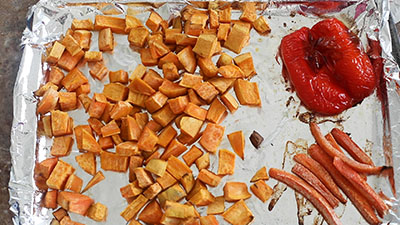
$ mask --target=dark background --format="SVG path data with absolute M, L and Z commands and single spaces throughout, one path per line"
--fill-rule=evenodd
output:
M 8 225 L 12 224 L 11 218 L 12 214 L 9 210 L 9 206 L 8 202 L 9 198 L 8 188 L 9 176 L 11 163 L 9 151 L 10 143 L 10 133 L 13 116 L 13 111 L 12 107 L 13 101 L 12 97 L 14 84 L 18 69 L 22 52 L 22 48 L 20 45 L 20 41 L 23 31 L 26 26 L 26 15 L 29 7 L 36 3 L 38 0 L 0 0 L 0 50 L 2 54 L 0 57 L 0 122 L 0 205 L 0 225 Z M 400 23 L 397 24 L 397 29 L 400 30 Z
M 1 54 L 0 59 L 0 139 L 0 225 L 10 225 L 12 224 L 8 201 L 9 199 L 8 187 L 10 167 L 11 164 L 9 151 L 10 143 L 10 133 L 13 116 L 12 101 L 12 96 L 14 84 L 18 69 L 20 60 L 22 53 L 22 49 L 20 45 L 20 41 L 23 31 L 26 26 L 26 15 L 29 7 L 37 2 L 37 0 L 0 0 L 0 50 Z

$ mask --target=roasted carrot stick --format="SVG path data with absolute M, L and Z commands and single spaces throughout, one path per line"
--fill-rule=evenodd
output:
M 362 194 L 357 191 L 350 182 L 339 173 L 332 163 L 332 159 L 317 145 L 312 145 L 308 150 L 308 154 L 315 160 L 317 161 L 329 172 L 336 183 L 350 200 L 363 217 L 369 224 L 376 225 L 380 224 L 381 222 L 377 217 L 373 208 L 368 202 L 362 195 Z
M 325 137 L 333 147 L 336 147 L 334 148 L 341 152 L 343 152 L 339 145 L 336 141 L 332 134 L 330 133 L 329 133 L 325 135 Z
M 374 164 L 372 160 L 355 142 L 344 132 L 336 128 L 333 128 L 331 132 L 336 141 L 356 160 L 361 163 L 367 164 L 373 166 L 374 166 Z
M 373 166 L 366 164 L 361 163 L 349 158 L 341 152 L 337 150 L 336 150 L 322 134 L 318 125 L 312 122 L 310 124 L 310 129 L 312 134 L 316 140 L 316 141 L 327 154 L 332 157 L 336 157 L 340 158 L 340 159 L 351 167 L 358 172 L 370 174 L 376 174 L 380 173 L 383 168 L 382 166 L 380 167 Z
M 357 172 L 347 165 L 340 159 L 336 156 L 333 161 L 333 164 L 338 171 L 348 180 L 349 180 L 356 189 L 361 193 L 362 193 L 367 200 L 377 211 L 379 216 L 382 217 L 387 213 L 388 207 L 383 201 L 380 197 L 368 184 Z
M 298 163 L 297 162 L 293 168 L 292 167 L 292 172 L 301 178 L 318 191 L 328 202 L 333 208 L 337 207 L 339 203 L 339 201 L 326 187 L 314 174 L 305 167 Z
M 329 225 L 340 225 L 342 224 L 340 220 L 336 214 L 333 209 L 325 199 L 312 187 L 300 178 L 296 176 L 285 171 L 274 168 L 270 168 L 269 173 L 270 177 L 284 183 L 293 189 L 298 192 L 310 201 L 314 206 L 321 214 Z
M 328 171 L 316 161 L 307 155 L 305 154 L 298 154 L 294 156 L 294 160 L 302 165 L 312 172 L 328 189 L 340 202 L 345 203 L 347 202 L 346 198 L 342 195 L 338 187 L 335 183 Z

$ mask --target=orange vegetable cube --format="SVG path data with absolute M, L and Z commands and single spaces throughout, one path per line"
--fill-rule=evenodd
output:
M 156 179 L 157 183 L 159 183 L 162 188 L 165 189 L 175 184 L 177 181 L 169 172 L 165 172 L 163 176 L 159 177 Z
M 100 222 L 102 221 L 106 221 L 107 215 L 108 210 L 106 206 L 98 202 L 94 204 L 88 209 L 87 216 L 93 220 Z
M 229 110 L 232 114 L 233 113 L 238 109 L 239 105 L 235 98 L 229 93 L 227 92 L 221 96 L 221 99 L 222 101 Z
M 245 53 L 238 56 L 234 58 L 235 64 L 243 71 L 244 75 L 244 77 L 248 78 L 253 76 L 257 74 L 256 73 L 253 62 L 253 59 L 250 52 L 249 53 Z
M 79 20 L 74 18 L 71 25 L 71 29 L 74 30 L 94 30 L 94 25 L 92 20 L 90 19 L 83 20 Z
M 199 142 L 202 147 L 208 151 L 212 153 L 215 153 L 222 140 L 225 129 L 225 127 L 216 124 L 208 123 L 206 128 L 203 133 L 202 137 L 201 137 Z
M 223 9 L 219 11 L 219 22 L 223 23 L 227 23 L 231 22 L 231 8 L 229 4 L 228 6 L 227 6 Z
M 88 62 L 98 62 L 103 60 L 102 52 L 92 51 L 86 51 L 84 57 L 84 59 Z
M 146 66 L 156 66 L 158 63 L 158 59 L 151 56 L 151 52 L 150 49 L 146 48 L 143 48 L 139 50 L 140 55 L 142 64 Z
M 204 154 L 197 159 L 196 159 L 195 163 L 199 171 L 203 169 L 208 169 L 210 164 L 210 158 L 209 153 L 206 153 Z
M 168 103 L 170 107 L 172 112 L 175 114 L 180 114 L 184 111 L 186 107 L 189 102 L 189 100 L 188 96 L 184 95 L 186 96 L 180 96 L 176 98 L 168 100 Z
M 89 208 L 94 202 L 94 200 L 87 196 L 77 193 L 62 191 L 58 193 L 57 199 L 57 203 L 63 208 L 71 212 L 76 213 L 82 215 L 86 215 L 87 211 Z
M 197 207 L 210 205 L 212 203 L 215 201 L 215 197 L 205 188 L 203 188 L 195 192 L 191 198 L 189 198 L 189 202 L 197 206 Z M 193 187 L 192 192 L 194 191 L 194 188 Z
M 156 200 L 153 200 L 144 208 L 140 214 L 139 213 L 138 219 L 148 224 L 160 224 L 163 213 L 163 212 L 159 204 Z
M 114 39 L 113 34 L 110 28 L 107 28 L 100 30 L 98 38 L 98 47 L 100 51 L 113 51 L 114 49 Z
M 62 190 L 63 189 L 68 178 L 75 170 L 71 165 L 59 159 L 56 165 L 52 171 L 49 177 L 46 182 L 47 186 L 50 188 L 58 190 Z
M 185 174 L 190 173 L 192 172 L 190 168 L 184 163 L 180 160 L 175 157 L 176 156 L 171 155 L 168 159 L 167 171 L 172 175 L 175 179 L 180 180 Z
M 153 179 L 150 173 L 148 173 L 145 169 L 141 167 L 138 167 L 134 169 L 134 172 L 138 182 L 138 186 L 141 188 L 144 188 L 149 186 L 154 183 Z
M 212 77 L 217 76 L 218 68 L 213 62 L 212 63 L 211 57 L 206 58 L 200 57 L 198 57 L 197 61 L 198 65 L 200 68 L 201 74 L 207 77 Z
M 57 41 L 55 41 L 47 57 L 46 61 L 50 63 L 57 63 L 63 54 L 65 49 L 65 46 L 59 42 Z
M 143 193 L 143 194 L 146 198 L 151 199 L 155 198 L 162 190 L 162 189 L 159 183 L 154 183 L 148 187 Z
M 145 127 L 142 132 L 140 137 L 138 141 L 138 148 L 141 150 L 149 152 L 152 152 L 157 144 L 158 140 L 158 139 L 157 135 L 153 131 L 146 127 Z
M 172 111 L 169 105 L 170 104 L 166 104 L 163 108 L 159 110 L 155 113 L 152 116 L 153 120 L 160 124 L 160 125 L 164 127 L 168 125 L 176 116 Z
M 175 34 L 175 38 L 176 44 L 183 47 L 186 46 L 195 46 L 196 43 L 198 38 L 196 37 L 186 35 L 188 34 L 183 34 L 177 33 L 179 34 Z M 199 32 L 199 31 L 200 30 L 196 31 Z
M 182 79 L 179 83 L 180 86 L 188 88 L 192 88 L 197 84 L 202 82 L 203 78 L 202 76 L 194 75 L 195 74 L 190 74 L 185 72 L 183 75 Z
M 200 221 L 201 225 L 217 225 L 219 224 L 217 220 L 214 215 L 207 215 L 209 216 L 204 216 L 200 217 Z
M 139 78 L 141 79 L 145 74 L 147 70 L 147 69 L 143 64 L 139 64 L 132 73 L 130 77 L 129 78 L 130 82 L 131 81 L 135 78 Z
M 94 153 L 90 152 L 86 152 L 88 153 L 84 153 L 75 157 L 75 159 L 79 166 L 86 172 L 92 175 L 95 175 L 96 171 L 96 159 Z
M 123 140 L 130 141 L 138 140 L 142 131 L 137 122 L 134 118 L 128 115 L 125 117 L 121 118 L 121 128 L 120 126 L 121 132 L 121 137 Z
M 160 24 L 163 20 L 161 16 L 157 13 L 154 11 L 152 11 L 147 21 L 146 22 L 146 26 L 151 30 L 154 32 L 158 31 Z
M 253 27 L 254 27 L 256 31 L 262 34 L 266 34 L 270 32 L 271 30 L 271 29 L 268 24 L 264 16 L 260 16 L 260 17 L 256 19 L 253 23 Z
M 79 193 L 81 190 L 83 184 L 83 180 L 76 175 L 75 174 L 71 174 L 73 175 L 70 175 L 66 183 L 65 188 L 66 189 L 70 190 L 74 192 Z
M 136 122 L 137 120 L 138 126 L 141 128 L 139 129 L 143 129 L 148 122 L 149 121 L 149 117 L 147 113 L 136 113 L 135 116 Z
M 61 82 L 61 83 L 66 90 L 67 88 L 67 91 L 72 92 L 82 85 L 88 83 L 88 81 L 84 74 L 77 68 L 75 68 L 68 73 Z
M 117 102 L 119 103 L 115 104 L 110 113 L 110 118 L 114 120 L 118 120 L 124 117 L 128 116 L 133 109 L 133 106 L 129 103 L 125 101 L 119 101 Z
M 81 49 L 85 50 L 89 50 L 90 49 L 91 39 L 92 34 L 90 31 L 84 30 L 75 30 L 73 36 L 75 40 L 76 40 L 79 45 Z
M 227 115 L 227 111 L 224 105 L 220 102 L 218 98 L 215 98 L 211 104 L 208 110 L 206 119 L 214 123 L 220 123 L 224 120 Z
M 188 193 L 192 190 L 193 186 L 194 188 L 195 181 L 192 173 L 190 173 L 185 175 L 181 178 L 180 182 L 184 188 L 187 194 Z
M 215 34 L 206 34 L 204 33 L 199 35 L 199 37 L 194 48 L 193 47 L 193 52 L 194 52 L 201 57 L 205 58 L 210 57 L 213 55 L 216 49 L 217 45 L 217 38 Z
M 218 73 L 225 78 L 240 78 L 244 77 L 244 73 L 238 66 L 231 64 L 222 66 L 218 69 Z
M 120 190 L 122 197 L 127 198 L 131 198 L 136 196 L 142 193 L 142 189 L 138 186 L 138 182 L 136 179 L 134 182 L 130 183 L 127 185 L 121 188 L 120 189 Z
M 128 87 L 131 91 L 142 94 L 149 96 L 155 93 L 156 91 L 148 84 L 143 80 L 139 78 L 134 78 L 131 82 Z
M 239 182 L 227 182 L 224 187 L 223 189 L 224 191 L 224 197 L 226 201 L 235 201 L 245 199 L 247 199 L 251 197 L 251 195 L 248 191 L 247 186 L 245 183 Z
M 234 88 L 237 97 L 240 103 L 240 104 L 244 105 L 261 106 L 261 101 L 260 97 L 257 83 L 253 82 L 246 81 L 246 80 L 239 79 L 235 81 Z
M 216 187 L 220 183 L 221 179 L 219 176 L 210 171 L 206 169 L 201 169 L 198 175 L 198 179 L 206 184 L 211 185 L 209 186 Z
M 200 106 L 200 105 L 204 105 L 207 103 L 199 97 L 195 92 L 193 89 L 189 89 L 188 91 L 189 101 L 194 104 Z
M 76 94 L 76 96 L 78 96 L 82 94 L 89 94 L 90 92 L 90 84 L 88 83 L 86 84 L 84 84 L 79 87 L 75 90 Z
M 55 137 L 53 140 L 53 142 L 50 153 L 52 156 L 63 157 L 61 156 L 66 156 L 70 154 L 71 148 L 73 144 L 73 138 L 69 136 L 63 136 L 59 137 Z
M 162 67 L 164 78 L 172 81 L 177 80 L 180 76 L 178 72 L 177 66 L 173 63 L 171 63 L 173 62 L 163 63 Z
M 254 217 L 252 213 L 249 209 L 245 203 L 243 199 L 239 201 L 238 201 L 222 214 L 222 217 L 228 222 L 232 224 L 241 224 L 245 225 L 250 224 Z
M 196 63 L 196 59 L 191 46 L 187 46 L 187 47 L 180 51 L 177 55 L 178 58 L 180 63 L 182 64 L 186 71 L 193 74 L 195 71 L 197 65 Z
M 48 82 L 44 85 L 41 85 L 41 87 L 33 93 L 36 94 L 34 95 L 41 97 L 39 96 L 43 96 L 46 93 L 48 89 L 52 89 L 57 91 L 58 90 L 58 86 L 50 82 Z
M 116 120 L 113 120 L 106 125 L 101 128 L 101 132 L 103 137 L 106 137 L 111 136 L 117 134 L 121 133 L 120 132 L 120 129 L 115 121 Z
M 140 153 L 136 143 L 135 142 L 127 141 L 125 142 L 123 142 L 117 145 L 116 146 L 116 154 L 120 155 L 121 156 L 127 156 L 140 155 Z
M 82 191 L 82 193 L 86 192 L 89 189 L 100 182 L 105 179 L 105 177 L 101 171 L 98 171 L 91 179 L 87 184 L 85 188 Z
M 170 125 L 166 127 L 165 127 L 163 131 L 159 134 L 158 139 L 158 145 L 162 146 L 162 147 L 166 148 L 167 146 L 171 141 L 177 134 L 176 130 Z
M 186 192 L 183 189 L 179 184 L 175 184 L 159 194 L 158 197 L 158 199 L 162 207 L 164 208 L 166 201 L 173 201 L 177 202 L 179 201 L 186 196 Z
M 155 71 L 151 69 L 144 75 L 143 80 L 144 81 L 151 86 L 154 90 L 158 90 L 161 85 L 163 82 L 163 78 Z
M 230 151 L 225 149 L 221 149 L 219 152 L 218 174 L 219 175 L 230 175 L 234 174 L 235 164 L 235 155 L 234 153 Z
M 209 9 L 209 20 L 210 28 L 214 29 L 219 27 L 219 17 L 218 12 L 214 9 Z
M 271 196 L 273 193 L 273 189 L 269 186 L 266 184 L 264 180 L 259 180 L 250 186 L 251 191 L 255 194 L 257 198 L 259 198 L 262 202 L 266 202 Z
M 226 41 L 228 37 L 228 36 L 231 26 L 229 23 L 221 23 L 219 26 L 217 36 L 218 41 Z
M 66 35 L 62 41 L 62 43 L 65 47 L 65 49 L 72 55 L 70 56 L 74 56 L 79 53 L 82 49 L 78 42 L 77 41 L 73 36 L 68 34 L 69 35 Z
M 224 93 L 233 86 L 234 83 L 236 79 L 234 78 L 233 78 L 216 77 L 209 80 L 209 81 L 220 93 Z
M 132 104 L 140 107 L 145 108 L 145 103 L 149 96 L 142 94 L 131 91 L 129 91 L 129 93 L 127 101 L 128 102 Z
M 109 149 L 114 147 L 114 145 L 113 141 L 111 137 L 99 137 L 98 142 L 100 146 L 103 150 Z
M 135 180 L 136 178 L 134 173 L 134 169 L 143 165 L 143 160 L 144 160 L 142 156 L 131 156 L 129 162 L 129 181 L 131 182 Z
M 265 166 L 263 167 L 257 171 L 253 177 L 252 177 L 250 182 L 255 182 L 261 180 L 267 180 L 269 179 L 269 175 L 268 174 Z
M 176 83 L 174 83 L 166 79 L 165 78 L 162 84 L 159 88 L 159 91 L 163 93 L 165 95 L 170 98 L 173 98 L 184 95 L 187 93 L 187 89 L 183 87 Z
M 106 66 L 101 62 L 96 62 L 91 68 L 89 71 L 90 75 L 94 78 L 101 81 L 108 73 L 108 70 Z
M 94 30 L 101 30 L 106 28 L 110 28 L 111 31 L 115 33 L 121 34 L 125 34 L 125 19 L 123 18 L 114 17 L 102 15 L 96 15 L 95 20 Z
M 70 130 L 71 122 L 70 118 L 68 115 L 68 113 L 57 110 L 53 110 L 55 111 L 51 111 L 51 122 L 52 132 L 54 136 L 61 136 L 65 135 L 72 134 L 72 130 Z
M 128 94 L 129 90 L 127 87 L 122 84 L 118 83 L 110 83 L 105 85 L 104 86 L 103 93 L 107 98 L 109 100 L 113 102 L 124 101 L 126 98 Z
M 251 23 L 255 21 L 257 17 L 256 10 L 256 3 L 254 2 L 244 2 L 241 4 L 243 13 L 242 14 L 240 17 L 240 20 L 242 20 L 246 22 L 250 22 Z
M 200 120 L 205 120 L 207 115 L 207 110 L 204 109 L 196 105 L 191 102 L 189 102 L 184 112 L 188 115 Z
M 64 52 L 59 60 L 58 59 L 57 65 L 61 68 L 67 71 L 70 71 L 74 69 L 78 63 L 83 57 L 84 56 L 84 52 L 82 49 L 80 52 L 73 56 L 67 51 L 64 51 Z M 69 91 L 71 90 L 66 89 Z
M 88 119 L 88 122 L 91 129 L 89 130 L 87 130 L 91 135 L 92 131 L 92 130 L 98 135 L 100 136 L 101 134 L 101 128 L 104 127 L 104 124 L 98 119 L 92 117 Z
M 217 91 L 213 85 L 208 82 L 202 82 L 204 83 L 199 83 L 194 86 L 193 88 L 200 97 L 208 103 L 209 103 L 217 96 L 219 92 Z
M 126 15 L 125 20 L 125 32 L 129 32 L 131 29 L 140 27 L 144 27 L 143 23 L 136 17 L 131 15 Z
M 177 68 L 179 70 L 184 68 L 182 64 L 179 61 L 179 59 L 175 53 L 171 52 L 170 52 L 164 56 L 163 57 L 159 59 L 158 68 L 162 68 L 166 63 L 173 63 Z M 174 79 L 169 79 L 172 80 L 176 80 Z M 179 74 L 178 77 L 179 79 Z M 164 77 L 166 78 L 165 75 Z
M 121 213 L 121 216 L 127 221 L 129 221 L 136 216 L 136 215 L 146 203 L 147 203 L 148 199 L 142 195 L 139 195 L 136 199 L 131 202 Z
M 128 82 L 128 74 L 127 72 L 122 70 L 117 70 L 119 71 L 110 71 L 109 74 L 109 78 L 111 83 L 118 82 L 123 84 L 127 84 Z
M 192 146 L 190 150 L 182 156 L 183 159 L 188 166 L 191 166 L 197 159 L 203 155 L 203 151 L 201 151 L 201 149 L 195 146 Z
M 238 23 L 234 24 L 223 46 L 238 54 L 240 53 L 242 49 L 247 43 L 250 37 L 250 30 L 251 26 L 250 24 L 246 25 L 243 23 Z
M 145 102 L 144 103 L 146 107 L 147 110 L 151 113 L 152 113 L 160 109 L 164 106 L 168 99 L 169 98 L 160 92 L 155 92 L 151 97 L 147 98 Z
M 56 85 L 60 85 L 62 80 L 64 77 L 64 73 L 59 67 L 55 66 L 51 66 L 50 69 L 48 80 L 48 82 L 50 82 Z
M 174 156 L 177 157 L 183 153 L 183 152 L 187 150 L 187 147 L 178 141 L 179 140 L 173 139 L 170 143 L 166 149 L 163 153 L 161 157 L 161 159 L 165 160 L 169 159 L 170 156 Z
M 44 198 L 43 203 L 44 201 L 44 207 L 53 209 L 57 208 L 57 195 L 58 191 L 57 190 L 53 190 L 51 191 L 47 191 Z
M 244 149 L 245 143 L 244 136 L 242 131 L 238 131 L 233 133 L 227 135 L 227 136 L 232 147 L 235 152 L 238 156 L 244 160 Z
M 49 116 L 44 116 L 40 119 L 42 119 L 44 132 L 47 137 L 51 137 L 53 136 L 51 126 L 51 117 Z
M 203 121 L 192 117 L 185 116 L 181 118 L 180 124 L 180 128 L 183 133 L 193 138 L 199 133 L 201 128 L 203 124 Z
M 128 168 L 128 163 L 129 157 L 125 156 L 120 156 L 114 153 L 110 153 L 105 151 L 102 151 L 100 154 L 100 158 L 101 168 L 104 170 L 119 172 L 126 172 L 127 168 Z
M 159 124 L 153 120 L 152 120 L 148 122 L 145 127 L 149 127 L 148 128 L 156 133 L 158 133 L 163 127 Z
M 216 197 L 214 202 L 208 205 L 207 210 L 207 214 L 210 215 L 220 214 L 224 212 L 225 210 L 225 201 L 224 196 L 218 196 L 220 197 Z

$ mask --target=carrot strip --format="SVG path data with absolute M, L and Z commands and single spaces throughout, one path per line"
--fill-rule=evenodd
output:
M 274 168 L 270 168 L 269 173 L 270 177 L 284 183 L 293 189 L 301 194 L 311 202 L 314 206 L 321 214 L 329 225 L 340 225 L 342 224 L 340 220 L 336 214 L 333 209 L 325 199 L 312 187 L 300 178 L 296 176 L 285 171 Z
M 362 193 L 369 203 L 376 209 L 378 213 L 381 218 L 385 215 L 388 209 L 388 207 L 383 201 L 380 197 L 368 184 L 365 180 L 363 180 L 361 176 L 354 170 L 337 157 L 335 157 L 333 161 L 333 164 L 338 171 L 347 179 L 348 179 L 359 192 Z
M 329 172 L 333 179 L 353 204 L 358 211 L 369 224 L 376 225 L 380 224 L 381 222 L 377 217 L 373 208 L 372 207 L 359 191 L 357 191 L 351 183 L 339 173 L 332 163 L 332 158 L 329 157 L 319 146 L 314 144 L 308 149 L 308 153 L 313 159 L 317 161 Z
M 329 133 L 325 135 L 325 137 L 333 147 L 336 147 L 334 148 L 341 152 L 343 152 L 341 148 L 340 147 L 340 146 L 336 141 L 332 134 L 330 133 Z
M 292 167 L 292 172 L 301 178 L 309 184 L 319 192 L 328 202 L 333 208 L 337 207 L 339 203 L 339 201 L 326 187 L 314 174 L 305 167 L 298 163 L 297 162 L 293 168 Z
M 336 141 L 356 160 L 361 163 L 367 164 L 373 166 L 374 166 L 374 164 L 372 160 L 355 142 L 344 132 L 336 128 L 333 128 L 331 132 Z
M 312 122 L 310 124 L 310 129 L 312 134 L 316 140 L 316 142 L 320 145 L 323 150 L 327 152 L 329 156 L 333 157 L 337 157 L 347 164 L 351 167 L 358 172 L 370 174 L 376 174 L 380 173 L 383 168 L 382 166 L 379 167 L 373 166 L 366 164 L 361 163 L 349 158 L 341 152 L 337 150 L 336 150 L 322 134 L 318 125 Z
M 307 155 L 305 154 L 298 154 L 294 156 L 294 160 L 302 165 L 312 172 L 326 187 L 340 202 L 345 203 L 347 202 L 346 198 L 342 195 L 338 187 L 327 170 L 316 161 Z

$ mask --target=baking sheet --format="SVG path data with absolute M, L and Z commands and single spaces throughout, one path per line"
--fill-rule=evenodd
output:
M 343 4 L 347 7 L 315 16 L 316 7 L 299 3 L 268 2 L 268 8 L 259 12 L 267 18 L 272 30 L 271 34 L 262 37 L 252 30 L 250 44 L 241 51 L 252 53 L 257 74 L 251 81 L 258 83 L 262 102 L 262 109 L 242 106 L 234 114 L 230 114 L 221 124 L 226 127 L 225 135 L 238 130 L 243 130 L 246 140 L 245 160 L 236 157 L 235 175 L 223 177 L 219 186 L 209 189 L 216 197 L 223 194 L 222 188 L 226 181 L 241 181 L 250 186 L 249 180 L 262 166 L 281 168 L 285 158 L 285 169 L 290 170 L 292 164 L 291 157 L 294 152 L 305 151 L 305 147 L 314 142 L 306 123 L 301 122 L 298 118 L 305 118 L 308 114 L 295 94 L 287 91 L 289 86 L 281 76 L 281 63 L 276 58 L 280 41 L 283 36 L 304 26 L 310 27 L 324 16 L 334 16 L 345 22 L 361 39 L 364 47 L 367 47 L 367 37 L 380 41 L 383 49 L 384 72 L 388 80 L 388 105 L 383 108 L 375 93 L 356 106 L 337 116 L 331 117 L 315 118 L 319 121 L 326 120 L 335 121 L 322 123 L 321 128 L 325 133 L 334 127 L 344 127 L 346 132 L 350 132 L 353 139 L 371 155 L 376 165 L 386 165 L 383 148 L 392 148 L 396 182 L 400 180 L 399 150 L 400 142 L 397 137 L 400 132 L 400 101 L 395 85 L 399 80 L 399 71 L 391 56 L 391 40 L 387 21 L 389 9 L 388 0 L 375 1 L 371 0 Z M 131 4 L 136 1 L 114 1 L 108 4 L 94 4 L 88 5 L 76 4 L 90 1 L 42 1 L 31 8 L 28 18 L 28 26 L 22 38 L 24 50 L 14 90 L 14 118 L 11 137 L 12 143 L 10 150 L 12 157 L 12 167 L 9 187 L 11 209 L 15 214 L 13 220 L 14 224 L 49 224 L 52 218 L 51 211 L 40 206 L 40 201 L 44 194 L 34 186 L 33 173 L 34 163 L 50 156 L 51 139 L 37 135 L 36 99 L 32 94 L 42 83 L 47 65 L 42 63 L 42 56 L 49 43 L 57 39 L 69 28 L 73 18 L 83 19 L 90 18 L 94 21 L 94 16 L 114 11 L 124 14 L 134 11 L 140 11 L 136 16 L 144 22 L 148 18 L 150 6 L 143 7 Z M 85 224 L 125 224 L 124 219 L 118 215 L 128 204 L 120 195 L 119 188 L 128 184 L 127 174 L 106 171 L 104 180 L 85 193 L 108 207 L 109 211 L 107 222 L 99 223 L 71 213 L 72 219 Z M 253 224 L 298 224 L 297 209 L 294 190 L 286 189 L 272 211 L 268 210 L 269 201 L 264 204 L 254 196 L 245 201 L 255 216 Z M 103 54 L 105 64 L 110 71 L 122 69 L 131 73 L 140 61 L 139 53 L 130 50 L 126 35 L 114 34 L 117 43 L 114 54 Z M 393 200 L 391 212 L 385 218 L 385 222 L 400 223 L 399 200 L 393 197 L 387 178 L 370 177 L 369 182 L 377 191 L 381 190 Z M 345 224 L 367 224 L 351 204 L 341 205 L 335 210 Z M 188 2 L 171 2 L 155 9 L 165 20 L 178 13 Z M 70 156 L 61 158 L 77 169 L 76 174 L 84 180 L 84 186 L 91 177 L 80 169 L 73 158 L 79 153 L 74 143 Z M 91 87 L 91 94 L 102 91 L 103 84 L 91 77 L 86 65 L 79 69 L 88 77 Z M 68 112 L 76 125 L 85 124 L 88 117 L 82 109 Z M 253 130 L 257 130 L 265 139 L 259 150 L 255 149 L 248 139 Z M 305 217 L 305 224 L 320 224 L 321 220 L 314 208 L 307 203 L 301 210 L 313 209 L 311 215 Z M 212 156 L 210 170 L 216 172 L 218 161 L 216 156 Z M 93 32 L 91 50 L 97 50 L 97 33 Z M 231 149 L 228 140 L 224 138 L 219 148 Z M 235 10 L 231 13 L 234 20 L 240 16 L 240 12 Z M 199 207 L 199 211 L 203 216 L 207 207 Z M 277 182 L 270 179 L 267 184 L 273 187 Z M 216 216 L 220 224 L 227 224 L 221 217 Z M 236 55 L 226 49 L 222 50 L 232 56 Z M 191 166 L 192 170 L 197 174 L 196 166 Z M 225 203 L 226 209 L 232 204 Z

